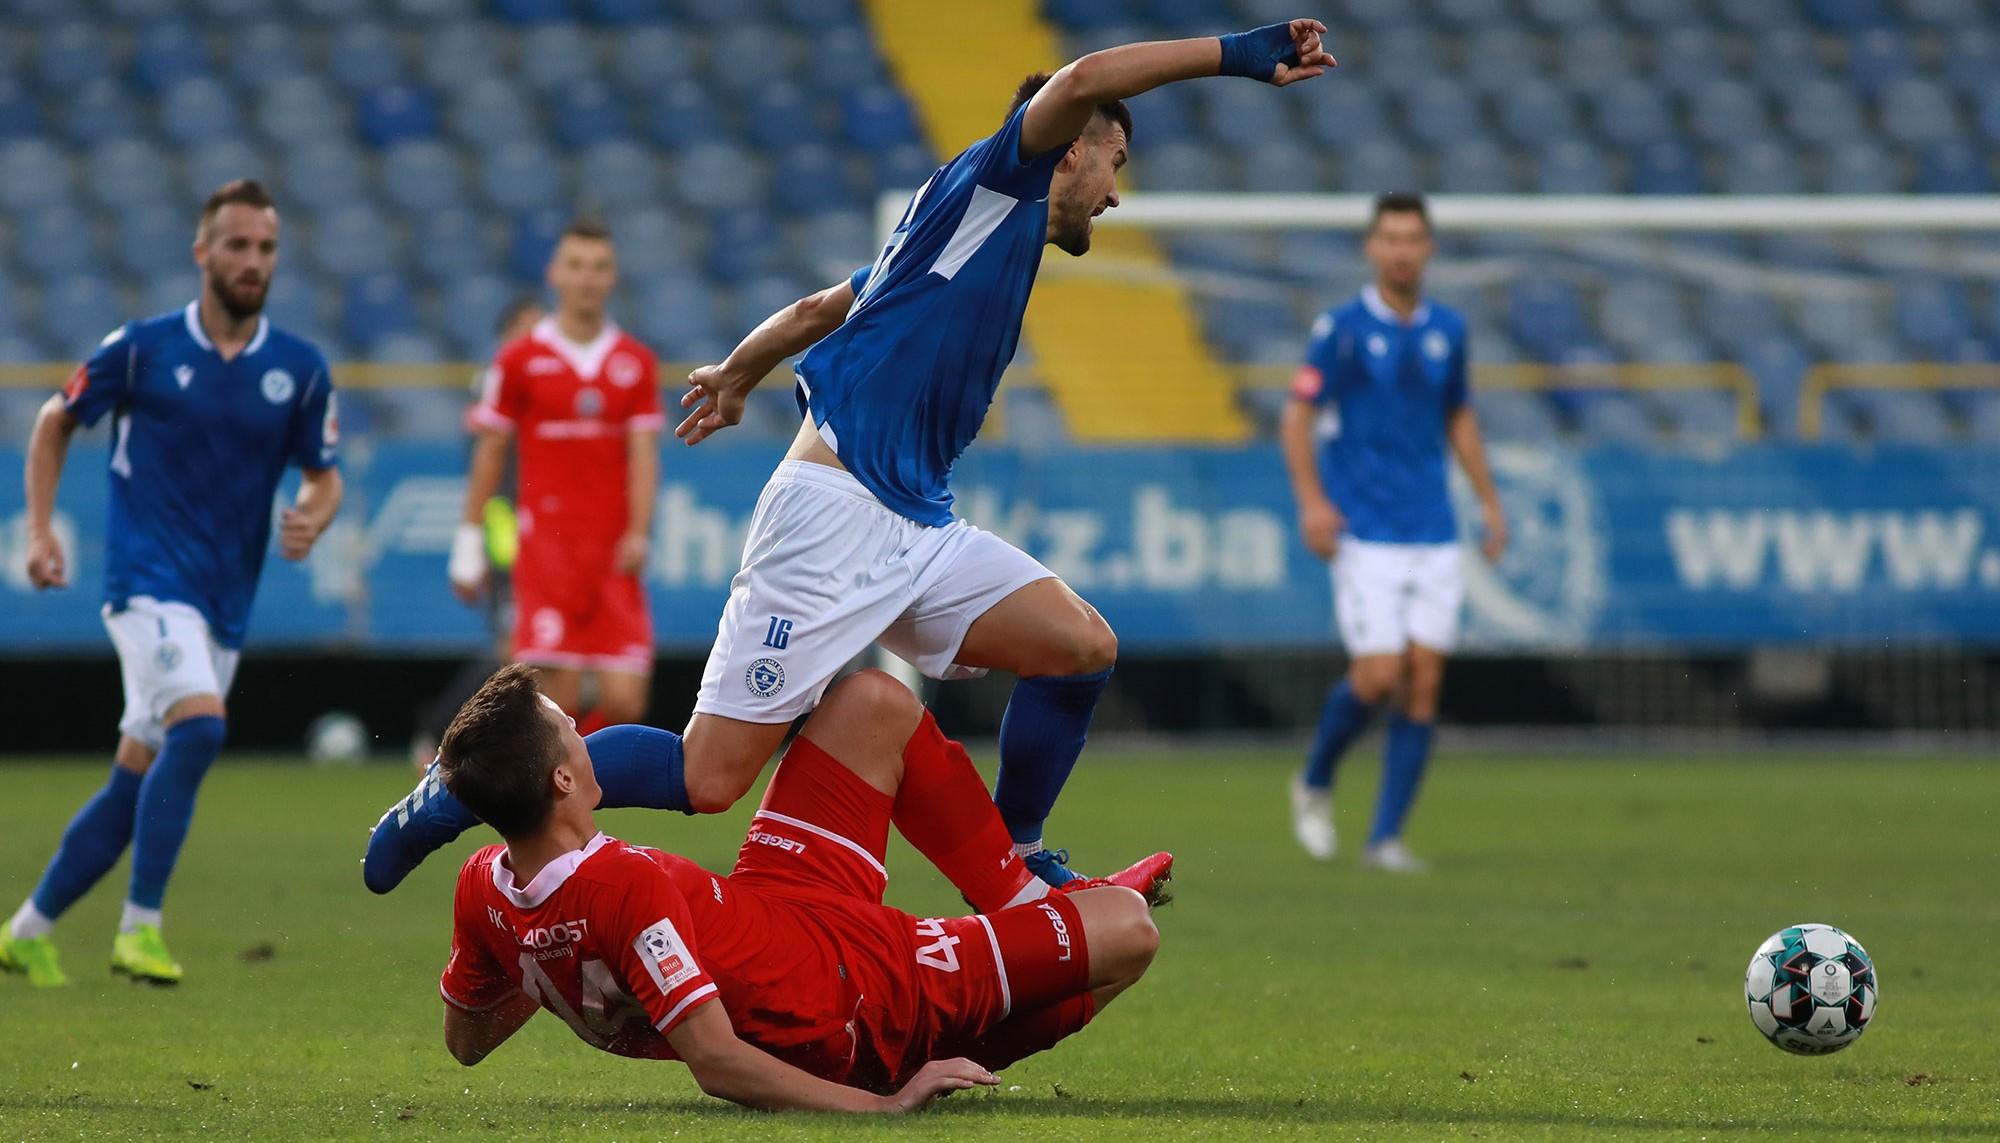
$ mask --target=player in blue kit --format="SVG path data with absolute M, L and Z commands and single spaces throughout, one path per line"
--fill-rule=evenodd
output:
M 1041 843 L 1042 825 L 1076 760 L 1115 659 L 1116 639 L 1105 621 L 1045 567 L 999 538 L 952 516 L 950 466 L 977 433 L 1019 337 L 1023 314 L 1046 244 L 1080 256 L 1089 249 L 1094 216 L 1117 205 L 1116 175 L 1126 158 L 1132 124 L 1122 100 L 1171 82 L 1234 75 L 1282 86 L 1319 75 L 1335 61 L 1321 47 L 1322 24 L 1297 20 L 1218 38 L 1141 43 L 1099 51 L 1022 85 L 1000 130 L 963 151 L 929 177 L 872 266 L 769 317 L 720 364 L 695 371 L 678 435 L 691 445 L 740 420 L 747 393 L 784 358 L 809 350 L 796 366 L 801 432 L 763 492 L 685 736 L 631 765 L 598 766 L 606 803 L 720 812 L 746 793 L 796 717 L 810 710 L 842 665 L 877 641 L 935 679 L 965 677 L 996 668 L 1020 677 L 1003 720 L 996 802 L 1019 850 L 1043 880 L 1056 885 L 1075 877 Z M 370 887 L 385 892 L 427 853 L 474 819 L 428 781 L 379 823 L 363 868 Z
M 133 850 L 130 890 L 111 958 L 112 970 L 149 982 L 172 985 L 183 976 L 161 938 L 163 897 L 191 820 L 200 783 L 225 739 L 225 704 L 271 532 L 273 497 L 287 466 L 304 473 L 299 495 L 279 521 L 278 549 L 287 559 L 303 559 L 335 515 L 341 499 L 335 406 L 327 360 L 314 345 L 273 327 L 261 313 L 278 254 L 278 216 L 261 185 L 244 179 L 213 193 L 200 215 L 192 253 L 203 277 L 202 295 L 182 310 L 130 323 L 111 333 L 36 420 L 27 456 L 28 574 L 37 589 L 67 587 L 68 560 L 50 525 L 68 442 L 77 430 L 111 414 L 110 498 L 103 617 L 120 662 L 126 704 L 110 779 L 70 823 L 43 878 L 0 936 L 0 968 L 26 973 L 35 986 L 65 983 L 50 936 L 55 920 L 110 870 L 129 843 Z
M 1352 664 L 1326 700 L 1308 762 L 1291 787 L 1295 834 L 1310 856 L 1327 861 L 1336 851 L 1330 792 L 1335 762 L 1383 705 L 1394 702 L 1385 745 L 1383 782 L 1364 863 L 1393 872 L 1419 872 L 1423 867 L 1401 837 L 1428 758 L 1446 657 L 1455 643 L 1463 586 L 1456 524 L 1446 484 L 1445 445 L 1455 453 L 1483 507 L 1484 555 L 1497 560 L 1506 543 L 1506 526 L 1467 393 L 1465 322 L 1457 312 L 1422 297 L 1422 274 L 1435 248 L 1426 203 L 1417 195 L 1387 193 L 1377 198 L 1364 245 L 1376 283 L 1318 320 L 1282 420 L 1281 439 L 1306 545 L 1331 565 L 1339 630 Z

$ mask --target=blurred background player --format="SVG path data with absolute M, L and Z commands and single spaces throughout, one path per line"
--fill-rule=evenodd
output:
M 730 874 L 718 877 L 685 858 L 620 842 L 598 831 L 591 813 L 602 797 L 592 761 L 656 730 L 621 725 L 584 740 L 519 666 L 492 678 L 455 718 L 440 751 L 443 782 L 506 839 L 473 854 L 458 878 L 451 957 L 441 980 L 447 1049 L 463 1064 L 474 1065 L 545 1007 L 590 1045 L 625 1057 L 684 1060 L 705 1093 L 758 1108 L 879 1112 L 915 1110 L 947 1091 L 997 1082 L 990 1073 L 1078 1031 L 1149 967 L 1159 938 L 1140 893 L 1115 884 L 1076 882 L 1076 892 L 1055 893 L 1030 874 L 1010 845 L 977 772 L 905 687 L 878 670 L 847 677 L 826 696 L 780 763 Z M 970 814 L 980 819 L 968 838 L 1017 904 L 972 917 L 922 920 L 882 904 L 889 824 Z
M 1283 86 L 1318 76 L 1335 61 L 1322 48 L 1318 21 L 1296 20 L 1220 37 L 1134 43 L 1088 54 L 1048 76 L 1032 75 L 1018 87 L 1002 127 L 933 172 L 873 265 L 766 318 L 721 364 L 695 370 L 678 433 L 690 446 L 741 420 L 747 395 L 785 358 L 800 353 L 797 395 L 804 422 L 759 503 L 684 738 L 671 738 L 643 774 L 605 773 L 607 803 L 720 813 L 746 793 L 797 717 L 809 711 L 842 666 L 877 641 L 933 678 L 967 678 L 996 667 L 1020 677 L 1002 722 L 995 803 L 1036 875 L 1055 885 L 1071 879 L 1066 852 L 1044 850 L 1043 825 L 1076 762 L 1116 657 L 1116 638 L 1103 618 L 1042 564 L 1003 539 L 952 516 L 949 468 L 977 434 L 1016 348 L 1028 299 L 1047 244 L 1079 257 L 1089 249 L 1095 216 L 1117 205 L 1116 174 L 1126 160 L 1132 119 L 1122 99 L 1183 80 L 1228 75 Z M 475 821 L 428 780 L 377 823 L 363 869 L 369 887 L 385 893 L 425 856 Z M 517 584 L 524 629 L 531 629 L 525 542 Z
M 479 594 L 491 639 L 489 652 L 466 661 L 441 691 L 418 711 L 411 747 L 411 761 L 421 774 L 435 757 L 437 743 L 459 706 L 502 664 L 512 659 L 513 597 L 510 574 L 518 547 L 518 531 L 514 509 L 516 486 L 512 465 L 505 465 L 499 486 L 483 507 L 481 519 L 487 568 Z M 526 336 L 548 311 L 537 298 L 522 297 L 509 304 L 502 312 L 494 330 L 500 347 Z M 473 441 L 467 457 L 484 437 L 473 421 L 474 411 L 492 385 L 494 365 L 490 364 L 472 380 L 472 407 L 467 409 L 466 424 Z
M 515 615 L 512 658 L 542 671 L 544 691 L 588 729 L 640 720 L 645 713 L 653 658 L 652 630 L 643 580 L 659 471 L 658 444 L 664 421 L 659 402 L 656 357 L 611 320 L 605 307 L 618 279 L 611 233 L 595 223 L 574 222 L 563 231 L 545 273 L 557 307 L 499 350 L 484 394 L 467 419 L 480 433 L 471 458 L 463 516 L 447 569 L 455 592 L 470 604 L 489 590 L 486 513 L 506 470 L 509 448 L 518 442 L 516 519 L 519 537 L 513 576 Z M 588 711 L 583 705 L 584 672 L 592 674 L 596 700 Z
M 27 456 L 28 576 L 37 589 L 68 587 L 67 557 L 50 524 L 70 437 L 109 413 L 114 415 L 103 617 L 119 660 L 126 706 L 108 783 L 75 816 L 37 887 L 0 936 L 0 967 L 25 972 L 37 986 L 65 983 L 50 936 L 55 920 L 109 871 L 129 843 L 133 849 L 130 888 L 111 957 L 112 970 L 154 983 L 177 984 L 183 972 L 165 948 L 161 929 L 163 896 L 189 827 L 199 786 L 225 740 L 226 703 L 271 532 L 271 502 L 288 465 L 302 469 L 301 491 L 279 520 L 278 551 L 289 560 L 303 560 L 338 510 L 343 488 L 336 465 L 337 423 L 329 367 L 317 347 L 272 326 L 262 311 L 277 261 L 279 222 L 273 202 L 261 184 L 243 179 L 215 190 L 200 213 L 192 253 L 203 280 L 201 296 L 181 310 L 130 323 L 113 332 L 37 417 Z
M 1422 297 L 1422 278 L 1435 247 L 1426 203 L 1418 195 L 1390 193 L 1377 198 L 1363 248 L 1376 278 L 1359 296 L 1319 317 L 1282 418 L 1280 436 L 1306 546 L 1330 562 L 1339 632 L 1351 661 L 1347 675 L 1329 691 L 1305 768 L 1292 782 L 1294 832 L 1311 857 L 1330 860 L 1336 848 L 1330 793 L 1335 763 L 1384 703 L 1394 702 L 1384 748 L 1384 776 L 1364 863 L 1400 873 L 1424 868 L 1403 842 L 1402 831 L 1429 757 L 1446 657 L 1455 643 L 1464 589 L 1457 530 L 1446 480 L 1445 444 L 1455 453 L 1482 505 L 1484 555 L 1496 561 L 1506 546 L 1507 528 L 1468 395 L 1465 323 L 1457 312 Z

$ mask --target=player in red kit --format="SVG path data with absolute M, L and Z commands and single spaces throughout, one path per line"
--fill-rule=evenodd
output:
M 544 1007 L 593 1047 L 631 1057 L 684 1060 L 706 1093 L 755 1107 L 863 1111 L 910 1111 L 951 1090 L 996 1082 L 992 1072 L 1074 1033 L 1148 968 L 1159 939 L 1141 893 L 1101 881 L 1053 892 L 1025 869 L 990 801 L 968 796 L 981 778 L 905 687 L 880 672 L 863 672 L 834 686 L 780 763 L 730 875 L 716 875 L 681 857 L 626 844 L 596 831 L 593 754 L 628 747 L 619 737 L 662 732 L 617 726 L 583 740 L 519 665 L 502 669 L 461 711 L 440 747 L 443 782 L 507 841 L 478 851 L 462 868 L 455 899 L 452 956 L 442 978 L 446 1046 L 461 1063 L 475 1064 Z M 983 896 L 1013 891 L 1024 903 L 967 918 L 921 919 L 881 904 L 889 824 L 962 813 L 983 802 L 979 823 L 953 822 L 958 839 L 990 850 L 990 883 L 971 887 Z M 1170 857 L 1140 863 L 1148 880 L 1164 879 Z
M 513 572 L 516 618 L 513 658 L 541 669 L 543 691 L 591 728 L 643 719 L 654 648 L 643 579 L 658 478 L 658 440 L 663 424 L 654 354 L 610 320 L 604 308 L 618 278 L 611 235 L 599 225 L 578 222 L 563 231 L 546 273 L 557 300 L 556 311 L 499 350 L 484 393 L 467 418 L 480 433 L 467 480 L 465 510 L 448 567 L 455 591 L 467 602 L 475 602 L 487 581 L 483 514 L 502 477 L 510 444 L 519 449 L 519 551 Z M 591 712 L 580 714 L 584 671 L 596 674 L 597 700 Z

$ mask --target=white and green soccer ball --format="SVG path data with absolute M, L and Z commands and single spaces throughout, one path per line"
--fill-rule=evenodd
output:
M 1824 924 L 1799 924 L 1768 937 L 1752 957 L 1745 978 L 1745 994 L 1750 1017 L 1760 1032 L 1779 1047 L 1796 1054 L 1821 1055 L 1842 1050 L 1861 1036 L 1876 1011 L 1879 987 L 1873 963 L 1865 949 L 1843 930 Z

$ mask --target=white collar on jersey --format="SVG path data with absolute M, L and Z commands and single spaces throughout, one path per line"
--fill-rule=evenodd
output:
M 1407 321 L 1383 299 L 1377 286 L 1370 284 L 1361 291 L 1361 300 L 1371 316 L 1384 323 L 1404 327 L 1414 327 L 1426 323 L 1430 316 L 1430 304 L 1426 301 L 1422 302 Z
M 607 319 L 602 330 L 590 343 L 581 344 L 571 341 L 564 336 L 553 314 L 538 321 L 531 331 L 532 338 L 564 359 L 580 379 L 588 381 L 596 378 L 621 333 L 616 323 Z
M 216 351 L 214 345 L 203 329 L 199 314 L 199 300 L 188 303 L 184 311 L 185 324 L 192 339 L 203 349 L 212 352 Z M 252 338 L 237 356 L 246 356 L 254 353 L 261 348 L 267 337 L 269 329 L 268 317 L 260 314 L 258 324 Z
M 567 853 L 546 865 L 524 888 L 516 888 L 512 873 L 503 862 L 504 851 L 493 858 L 492 866 L 495 885 L 501 894 L 517 907 L 527 909 L 539 907 L 562 886 L 581 864 L 611 840 L 607 835 L 600 831 L 592 837 L 582 850 Z

